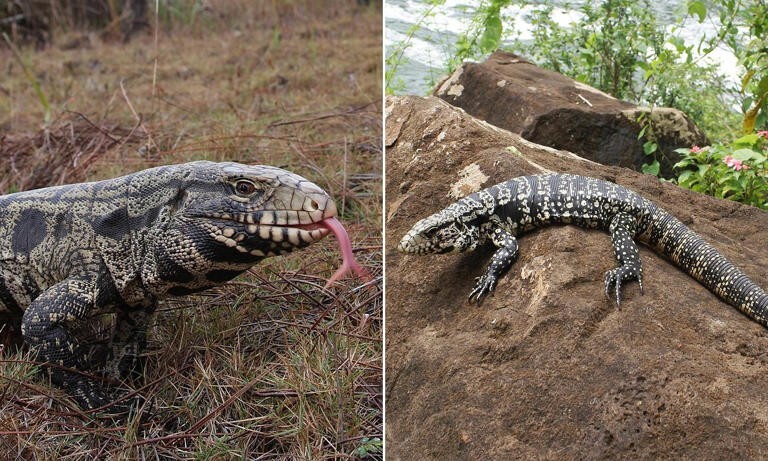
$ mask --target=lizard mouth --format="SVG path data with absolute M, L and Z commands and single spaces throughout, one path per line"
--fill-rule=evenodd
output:
M 302 247 L 320 240 L 332 232 L 332 226 L 325 224 L 334 219 L 337 214 L 335 204 L 331 201 L 327 202 L 324 209 L 317 208 L 317 202 L 313 200 L 311 204 L 311 211 L 303 210 L 299 211 L 293 210 L 274 211 L 262 213 L 258 219 L 247 219 L 243 230 L 251 236 L 256 236 L 263 240 L 269 240 L 283 248 L 294 247 Z
M 289 239 L 297 234 L 299 239 L 306 244 L 319 240 L 331 233 L 333 233 L 337 239 L 343 262 L 342 266 L 333 274 L 326 284 L 326 288 L 336 281 L 342 278 L 348 273 L 353 273 L 367 281 L 372 280 L 372 277 L 368 271 L 357 262 L 354 256 L 351 242 L 347 233 L 343 225 L 336 219 L 335 214 L 318 221 L 306 224 L 275 226 L 270 225 L 266 226 L 260 226 L 259 232 L 265 232 L 260 229 L 268 228 L 271 235 L 279 231 L 284 235 L 287 233 Z M 310 238 L 315 240 L 310 241 Z
M 307 223 L 291 223 L 283 222 L 277 223 L 270 219 L 265 223 L 243 217 L 238 219 L 225 219 L 223 223 L 214 228 L 211 237 L 218 242 L 241 253 L 249 253 L 254 256 L 261 257 L 283 254 L 297 248 L 301 248 L 316 242 L 330 234 L 332 230 L 323 223 L 333 217 Z
M 242 253 L 248 253 L 258 257 L 262 257 L 285 253 L 294 248 L 306 246 L 319 240 L 332 233 L 336 236 L 342 256 L 343 264 L 328 281 L 327 287 L 351 272 L 368 281 L 372 280 L 371 274 L 355 260 L 351 242 L 344 227 L 336 218 L 334 213 L 329 213 L 320 220 L 308 223 L 294 224 L 272 224 L 254 223 L 248 224 L 249 219 L 233 220 L 240 224 L 238 229 L 231 225 L 224 228 L 217 229 L 212 235 L 215 240 Z
M 286 248 L 291 247 L 301 247 L 317 241 L 328 235 L 331 231 L 323 225 L 323 221 L 306 224 L 259 224 L 247 225 L 242 229 L 249 239 L 258 239 L 264 241 L 269 241 L 276 245 Z

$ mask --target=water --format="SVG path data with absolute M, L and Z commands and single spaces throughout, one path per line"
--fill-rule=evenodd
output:
M 420 0 L 387 0 L 384 7 L 385 21 L 385 38 L 386 56 L 390 55 L 396 44 L 405 41 L 409 43 L 395 75 L 395 92 L 399 94 L 427 94 L 446 72 L 448 60 L 453 55 L 456 41 L 462 33 L 468 29 L 479 2 L 475 0 L 448 0 L 442 5 L 434 7 Z M 531 41 L 531 26 L 526 20 L 530 7 L 509 6 L 502 11 L 505 32 L 512 29 L 520 40 Z M 719 48 L 706 57 L 705 61 L 717 64 L 724 78 L 735 85 L 740 81 L 740 71 L 735 56 L 724 48 Z M 716 33 L 718 24 L 715 18 L 708 18 L 701 24 L 689 17 L 679 34 L 689 44 L 697 44 L 703 35 L 711 36 Z M 665 0 L 652 3 L 659 21 L 668 27 L 685 15 L 685 0 Z M 563 26 L 577 21 L 581 16 L 577 7 L 584 2 L 555 1 L 555 13 L 553 18 Z M 411 39 L 407 40 L 409 29 L 418 24 Z

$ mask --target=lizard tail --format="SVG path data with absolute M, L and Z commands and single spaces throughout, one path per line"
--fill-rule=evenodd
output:
M 664 210 L 657 209 L 650 230 L 649 243 L 683 270 L 723 300 L 763 326 L 768 327 L 768 294 L 701 237 Z

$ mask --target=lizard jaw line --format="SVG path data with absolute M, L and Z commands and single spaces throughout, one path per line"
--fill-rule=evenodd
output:
M 241 213 L 215 213 L 200 215 L 193 215 L 192 218 L 201 218 L 214 219 L 247 225 L 290 227 L 295 227 L 300 228 L 304 226 L 312 226 L 320 223 L 330 218 L 337 218 L 337 212 L 335 206 L 320 210 L 292 210 L 288 209 L 272 210 L 261 210 L 257 213 L 239 212 Z
M 317 242 L 329 234 L 330 230 L 320 226 L 316 228 L 312 225 L 304 225 L 305 228 L 298 226 L 258 225 L 253 224 L 242 228 L 238 231 L 231 227 L 221 230 L 221 228 L 210 235 L 213 239 L 229 247 L 235 248 L 242 253 L 249 253 L 260 257 L 285 253 L 294 248 L 299 248 Z M 245 241 L 250 237 L 255 237 L 272 245 L 272 249 L 249 248 Z
M 243 229 L 248 235 L 257 236 L 264 240 L 268 240 L 274 243 L 279 244 L 286 241 L 295 246 L 312 243 L 322 239 L 330 233 L 330 230 L 324 227 L 317 222 L 307 224 L 290 225 L 256 224 L 248 225 Z

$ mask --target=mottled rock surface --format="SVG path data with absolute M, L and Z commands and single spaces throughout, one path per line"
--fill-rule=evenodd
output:
M 454 255 L 406 256 L 395 251 L 398 241 L 415 222 L 473 191 L 519 175 L 551 171 L 581 174 L 614 181 L 653 199 L 710 242 L 762 286 L 768 285 L 768 212 L 697 194 L 623 168 L 598 165 L 567 152 L 541 147 L 474 118 L 437 98 L 389 97 L 386 104 L 387 331 L 386 336 L 387 459 L 715 459 L 762 458 L 768 456 L 768 331 L 726 304 L 665 259 L 642 246 L 645 293 L 642 297 L 636 283 L 626 285 L 621 311 L 603 295 L 603 273 L 615 265 L 609 235 L 568 226 L 548 228 L 520 238 L 520 259 L 500 282 L 495 293 L 480 306 L 466 304 L 467 296 L 490 258 L 493 249 L 487 246 L 473 253 Z
M 708 145 L 707 137 L 683 112 L 672 108 L 646 108 L 616 99 L 596 89 L 555 72 L 543 69 L 514 54 L 497 50 L 484 63 L 466 63 L 438 86 L 434 94 L 478 118 L 518 134 L 530 141 L 558 149 L 565 149 L 602 164 L 622 166 L 640 171 L 643 164 L 653 161 L 643 153 L 643 140 L 637 139 L 642 127 L 637 118 L 642 114 L 651 114 L 653 132 L 661 153 L 662 172 L 669 177 L 672 165 L 680 159 L 675 148 Z

